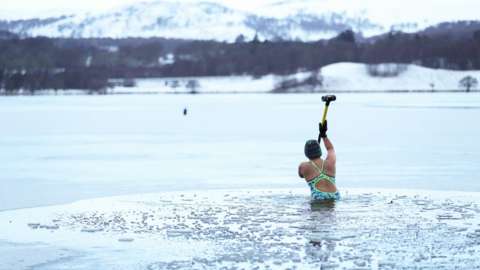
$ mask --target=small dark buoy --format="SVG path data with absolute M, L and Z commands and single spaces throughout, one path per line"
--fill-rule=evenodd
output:
M 321 240 L 310 240 L 309 242 L 312 246 L 317 247 L 321 247 L 322 245 Z
M 183 113 L 184 116 L 186 116 L 188 112 L 187 113 L 187 108 L 184 108 Z

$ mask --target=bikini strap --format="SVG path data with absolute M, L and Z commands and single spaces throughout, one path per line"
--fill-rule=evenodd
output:
M 323 171 L 323 162 L 322 165 L 322 169 L 320 169 L 316 163 L 312 161 L 310 161 L 310 162 L 315 169 L 320 175 Z
M 321 180 L 325 180 L 335 185 L 336 184 L 335 177 L 330 176 L 326 174 L 326 172 L 322 171 L 325 169 L 325 165 L 326 161 L 323 161 L 322 164 L 322 169 L 320 169 L 318 165 L 315 162 L 311 161 L 310 162 L 315 169 L 320 174 L 318 175 L 322 178 L 318 178 L 318 176 L 313 180 L 309 182 L 309 184 L 311 183 L 315 186 L 317 182 Z

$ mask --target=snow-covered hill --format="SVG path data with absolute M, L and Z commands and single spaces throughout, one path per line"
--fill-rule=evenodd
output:
M 416 0 L 358 0 L 354 1 L 350 0 L 279 0 L 259 9 L 257 13 L 266 16 L 272 16 L 276 18 L 283 18 L 300 14 L 311 15 L 319 15 L 326 11 L 344 16 L 350 18 L 355 18 L 356 24 L 365 26 L 369 24 L 380 27 L 364 27 L 363 35 L 368 36 L 375 35 L 382 31 L 397 30 L 407 32 L 418 31 L 427 27 L 438 24 L 442 22 L 465 21 L 472 21 L 480 19 L 476 11 L 480 6 L 478 0 L 460 0 L 452 1 L 424 0 L 420 1 Z
M 157 36 L 169 38 L 195 39 L 206 40 L 211 39 L 233 41 L 240 35 L 244 35 L 248 39 L 252 39 L 257 32 L 260 39 L 286 39 L 317 40 L 321 38 L 330 38 L 347 29 L 352 28 L 359 32 L 381 31 L 383 28 L 370 22 L 365 18 L 359 18 L 349 17 L 345 14 L 326 11 L 316 15 L 301 13 L 284 17 L 270 17 L 266 15 L 259 15 L 249 12 L 230 8 L 216 3 L 206 2 L 193 3 L 167 0 L 161 0 L 153 2 L 142 3 L 117 9 L 106 13 L 91 13 L 54 18 L 17 21 L 3 24 L 5 29 L 17 33 L 36 36 L 71 37 L 77 38 L 84 37 L 148 37 Z
M 401 67 L 398 75 L 387 77 L 371 76 L 367 65 L 355 63 L 339 63 L 324 67 L 320 72 L 323 79 L 323 86 L 311 87 L 294 87 L 285 90 L 292 92 L 373 92 L 419 91 L 423 92 L 436 91 L 465 91 L 465 88 L 461 87 L 459 82 L 468 75 L 480 81 L 480 71 L 457 71 L 426 68 L 414 65 L 406 65 Z M 282 82 L 291 81 L 302 82 L 311 76 L 311 72 L 300 72 L 289 76 L 278 76 L 270 75 L 257 79 L 247 76 L 204 77 L 144 79 L 137 80 L 137 88 L 114 88 L 111 93 L 190 93 L 193 88 L 187 87 L 189 81 L 197 81 L 194 91 L 200 93 L 267 93 L 277 88 Z M 396 64 L 386 64 L 376 68 L 386 73 L 397 68 Z M 475 87 L 472 91 L 479 89 Z
M 348 63 L 338 63 L 326 67 L 321 71 L 324 78 L 324 89 L 335 91 L 403 91 L 464 91 L 465 89 L 459 85 L 460 80 L 467 76 L 471 76 L 480 81 L 480 71 L 458 71 L 427 68 L 415 65 L 408 65 L 404 66 L 404 70 L 399 73 L 398 76 L 386 77 L 381 77 L 371 76 L 368 71 L 368 66 L 364 64 Z
M 205 40 L 209 39 L 233 41 L 241 34 L 250 40 L 257 32 L 260 39 L 315 40 L 323 38 L 330 38 L 347 29 L 351 29 L 366 36 L 381 34 L 393 29 L 405 31 L 416 31 L 443 21 L 460 20 L 474 20 L 478 17 L 466 8 L 460 8 L 464 12 L 458 13 L 443 9 L 426 16 L 425 11 L 418 8 L 425 6 L 424 2 L 413 5 L 396 5 L 390 1 L 378 1 L 368 0 L 366 6 L 358 1 L 336 0 L 289 0 L 267 4 L 255 9 L 242 9 L 219 3 L 220 0 L 210 0 L 214 2 L 163 0 L 147 1 L 106 11 L 75 14 L 60 14 L 56 17 L 44 18 L 33 18 L 28 20 L 0 21 L 0 28 L 25 35 L 41 35 L 55 37 L 150 37 L 155 36 L 160 37 Z M 398 9 L 392 11 L 392 6 Z M 473 0 L 462 0 L 469 2 Z

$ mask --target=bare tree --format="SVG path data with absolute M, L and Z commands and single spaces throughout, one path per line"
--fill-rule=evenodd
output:
M 301 83 L 304 85 L 309 88 L 310 88 L 310 91 L 313 92 L 319 88 L 323 87 L 323 83 L 324 79 L 321 72 L 321 69 L 319 69 L 311 72 L 311 74 Z
M 177 90 L 176 90 L 180 85 L 178 80 L 173 80 L 169 82 L 166 81 L 166 85 L 168 85 L 172 88 L 174 93 L 177 93 Z
M 275 88 L 271 91 L 274 93 L 286 93 L 299 86 L 299 83 L 297 79 L 295 78 L 291 78 L 287 76 L 283 76 L 277 84 L 276 82 Z
M 382 64 L 371 64 L 367 65 L 367 71 L 370 76 L 375 77 L 396 77 L 407 70 L 408 66 L 404 64 L 388 63 L 384 63 Z
M 466 92 L 470 92 L 471 89 L 476 88 L 478 84 L 478 80 L 475 78 L 471 76 L 465 76 L 459 83 L 460 87 L 462 87 L 466 89 Z
M 188 80 L 187 85 L 186 83 L 186 87 L 190 90 L 190 94 L 194 94 L 198 93 L 197 90 L 197 89 L 200 85 L 198 81 L 191 79 L 193 80 Z
M 124 78 L 122 82 L 122 86 L 125 87 L 131 88 L 136 86 L 136 82 L 133 78 L 127 77 L 128 78 Z

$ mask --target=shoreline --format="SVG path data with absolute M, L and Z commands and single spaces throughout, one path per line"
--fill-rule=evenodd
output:
M 321 95 L 330 94 L 406 94 L 427 93 L 436 94 L 445 93 L 472 94 L 476 94 L 480 93 L 480 89 L 467 91 L 461 90 L 423 90 L 419 89 L 417 90 L 333 90 L 311 91 L 288 91 L 284 92 L 264 91 L 199 91 L 194 93 L 186 92 L 173 92 L 151 91 L 123 91 L 117 92 L 113 91 L 102 94 L 96 93 L 85 93 L 89 90 L 66 90 L 60 91 L 56 94 L 50 92 L 54 90 L 41 90 L 37 93 L 31 94 L 32 93 L 6 94 L 0 91 L 0 97 L 16 97 L 23 96 L 28 97 L 51 96 L 104 96 L 127 95 L 207 95 L 257 95 L 261 94 L 268 95 L 282 95 L 309 94 L 314 95 L 323 94 Z

